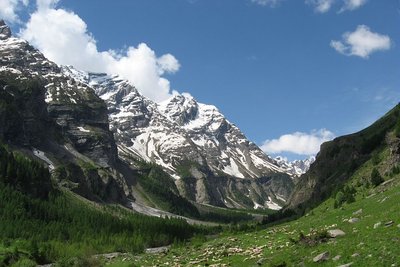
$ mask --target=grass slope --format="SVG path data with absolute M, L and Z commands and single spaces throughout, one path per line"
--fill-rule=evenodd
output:
M 258 231 L 233 235 L 227 234 L 213 240 L 200 244 L 193 243 L 189 245 L 172 249 L 167 255 L 144 255 L 134 262 L 135 266 L 225 266 L 257 266 L 257 262 L 262 266 L 311 266 L 338 266 L 352 262 L 354 266 L 397 266 L 400 262 L 400 214 L 399 210 L 400 196 L 400 187 L 396 186 L 395 188 L 355 202 L 340 209 L 333 209 L 333 200 L 331 199 L 325 202 L 307 216 L 295 221 Z M 319 236 L 312 233 L 322 233 L 329 229 L 341 229 L 347 234 L 343 237 L 329 238 L 323 242 L 314 245 L 294 242 L 298 240 L 301 233 L 312 236 Z M 326 262 L 320 263 L 314 263 L 313 258 L 322 252 L 329 252 L 330 256 Z M 356 223 L 348 223 L 349 218 L 357 218 L 361 220 Z M 395 221 L 394 225 L 387 227 L 383 225 L 390 221 Z M 379 222 L 383 224 L 374 230 L 374 225 Z M 352 214 L 362 208 L 362 213 L 358 215 Z M 336 261 L 331 259 L 340 254 L 340 259 Z M 121 264 L 115 263 L 114 266 L 124 266 Z
M 392 171 L 393 166 L 389 166 L 391 161 L 388 149 L 381 149 L 376 156 L 366 162 L 355 172 L 346 185 L 355 189 L 354 202 L 342 204 L 339 208 L 334 208 L 335 199 L 333 197 L 325 201 L 316 208 L 297 220 L 254 231 L 233 234 L 225 233 L 211 240 L 193 239 L 192 243 L 172 248 L 167 254 L 137 256 L 134 261 L 128 263 L 115 260 L 111 266 L 337 266 L 352 263 L 352 266 L 400 266 L 400 174 Z M 377 169 L 386 181 L 375 188 L 368 182 L 373 169 Z M 327 230 L 339 229 L 345 232 L 344 236 L 333 238 L 327 237 Z M 313 258 L 324 252 L 329 252 L 329 259 L 315 264 Z M 358 222 L 352 223 L 352 218 L 357 218 Z

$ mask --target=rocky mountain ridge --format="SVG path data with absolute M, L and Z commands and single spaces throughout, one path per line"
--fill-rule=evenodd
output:
M 315 156 L 311 156 L 305 159 L 301 160 L 288 161 L 286 158 L 279 156 L 274 158 L 278 165 L 283 169 L 289 174 L 295 178 L 297 178 L 306 173 L 309 169 L 311 165 L 315 160 Z
M 77 70 L 71 66 L 62 66 L 63 73 L 92 87 L 96 92 L 108 105 L 110 126 L 118 145 L 119 156 L 128 162 L 133 158 L 157 164 L 173 177 L 181 195 L 197 203 L 242 208 L 269 207 L 277 210 L 284 204 L 290 193 L 293 183 L 287 173 L 271 158 L 265 155 L 255 144 L 250 142 L 236 126 L 232 124 L 220 113 L 216 107 L 199 103 L 189 94 L 175 94 L 169 99 L 161 103 L 156 103 L 142 96 L 132 84 L 118 77 L 105 74 L 91 73 Z
M 91 86 L 95 89 L 97 94 L 107 103 L 110 113 L 110 123 L 121 151 L 128 152 L 142 159 L 156 163 L 164 168 L 176 178 L 180 177 L 177 168 L 184 162 L 189 162 L 207 166 L 216 174 L 220 172 L 233 177 L 242 178 L 256 178 L 275 173 L 286 172 L 274 160 L 266 155 L 253 143 L 249 141 L 239 129 L 222 115 L 215 106 L 198 103 L 190 94 L 175 94 L 169 99 L 161 103 L 156 103 L 142 96 L 133 85 L 117 76 L 109 76 L 105 74 L 98 74 L 79 71 L 70 66 L 63 66 L 63 73 Z

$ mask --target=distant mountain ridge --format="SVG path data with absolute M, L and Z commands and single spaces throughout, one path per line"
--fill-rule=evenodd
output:
M 285 170 L 288 174 L 292 175 L 294 178 L 299 177 L 308 171 L 311 165 L 315 160 L 315 156 L 311 156 L 305 159 L 301 160 L 288 161 L 286 158 L 279 156 L 274 158 L 275 160 L 281 168 Z

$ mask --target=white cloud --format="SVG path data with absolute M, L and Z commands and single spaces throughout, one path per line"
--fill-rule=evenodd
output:
M 72 65 L 79 69 L 96 72 L 105 72 L 111 74 L 117 74 L 130 81 L 135 85 L 142 94 L 157 102 L 167 99 L 171 94 L 170 82 L 166 78 L 162 77 L 165 74 L 178 72 L 180 65 L 178 61 L 173 55 L 168 54 L 158 57 L 154 51 L 145 43 L 141 43 L 136 47 L 130 46 L 122 52 L 117 52 L 112 50 L 106 51 L 99 51 L 95 39 L 88 30 L 85 22 L 75 13 L 61 9 L 57 9 L 55 6 L 59 0 L 37 0 L 38 9 L 31 16 L 26 26 L 21 32 L 21 37 L 27 40 L 37 47 L 51 60 L 63 65 Z
M 36 0 L 37 6 L 37 7 L 39 10 L 55 8 L 55 7 L 58 3 L 61 0 Z
M 335 2 L 335 0 L 306 0 L 306 3 L 314 7 L 314 10 L 319 13 L 325 13 L 329 11 Z
M 4 19 L 6 21 L 10 23 L 19 22 L 19 18 L 17 14 L 17 12 L 21 7 L 22 6 L 27 6 L 29 2 L 28 0 L 0 0 L 0 19 Z
M 285 0 L 250 0 L 254 3 L 264 6 L 267 6 L 274 7 L 276 6 L 281 2 Z
M 336 136 L 330 131 L 325 129 L 322 129 L 317 131 L 313 131 L 310 133 L 296 132 L 291 134 L 287 134 L 283 135 L 277 139 L 267 140 L 262 144 L 261 148 L 265 153 L 270 154 L 275 154 L 279 153 L 286 152 L 302 155 L 314 155 L 318 153 L 320 149 L 320 145 L 324 142 L 331 140 Z
M 349 10 L 350 11 L 360 8 L 362 6 L 367 3 L 367 0 L 344 0 L 344 4 L 341 10 L 339 11 L 341 12 Z
M 337 0 L 305 0 L 306 4 L 313 6 L 315 11 L 319 13 L 325 13 L 329 11 L 333 6 L 335 4 L 339 1 Z M 346 11 L 352 11 L 357 9 L 366 4 L 368 0 L 343 0 L 343 5 L 339 12 L 340 13 Z
M 391 49 L 391 40 L 389 36 L 376 33 L 372 32 L 367 26 L 363 25 L 359 25 L 354 32 L 348 32 L 344 33 L 342 37 L 342 41 L 332 40 L 330 44 L 336 51 L 342 54 L 349 56 L 358 56 L 364 58 L 368 58 L 370 54 L 371 54 L 377 51 L 383 51 Z

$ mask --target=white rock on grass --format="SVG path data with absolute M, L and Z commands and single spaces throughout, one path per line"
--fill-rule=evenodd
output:
M 357 215 L 362 214 L 363 210 L 364 209 L 360 209 L 358 210 L 354 212 L 353 211 L 353 215 Z
M 350 223 L 356 223 L 360 221 L 360 219 L 358 218 L 352 218 L 347 221 Z
M 345 232 L 339 229 L 334 229 L 332 230 L 328 230 L 327 232 L 329 236 L 329 237 L 334 238 L 342 236 L 346 235 L 345 234 Z
M 348 267 L 353 265 L 353 262 L 348 263 L 343 265 L 337 266 L 340 267 Z
M 374 224 L 373 228 L 376 229 L 381 226 L 381 222 L 378 222 Z
M 313 258 L 313 262 L 320 262 L 325 261 L 329 259 L 329 252 L 324 252 L 318 255 Z
M 338 255 L 336 256 L 331 260 L 336 261 L 340 260 L 341 256 L 342 255 Z
M 385 223 L 385 227 L 389 227 L 393 225 L 394 223 L 394 221 L 389 221 Z

